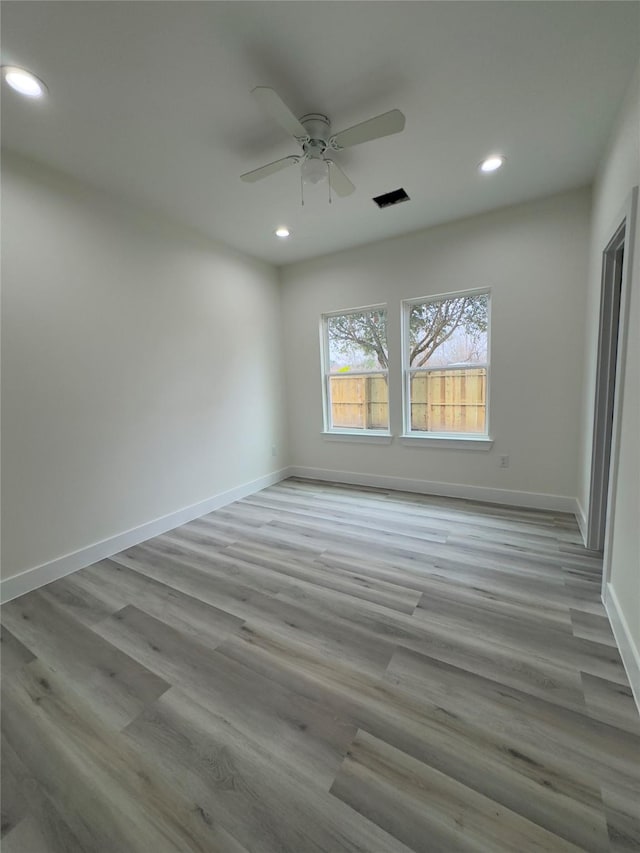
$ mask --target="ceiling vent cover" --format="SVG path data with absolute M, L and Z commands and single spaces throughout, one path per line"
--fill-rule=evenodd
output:
M 409 197 L 403 188 L 398 189 L 390 192 L 373 198 L 373 201 L 377 204 L 379 208 L 384 208 L 398 204 L 405 201 L 409 200 Z

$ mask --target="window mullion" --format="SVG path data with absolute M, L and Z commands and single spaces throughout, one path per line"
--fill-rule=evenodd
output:
M 486 361 L 481 363 L 476 363 L 461 365 L 424 366 L 420 367 L 411 367 L 407 368 L 409 373 L 430 372 L 440 371 L 440 372 L 483 369 L 488 369 L 488 364 Z

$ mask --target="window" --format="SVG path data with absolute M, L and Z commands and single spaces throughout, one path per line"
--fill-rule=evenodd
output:
M 324 384 L 325 430 L 335 432 L 351 432 L 388 433 L 389 426 L 388 379 L 388 354 L 386 330 L 387 314 L 384 306 L 373 306 L 340 313 L 324 315 L 322 319 L 322 340 L 324 360 Z
M 488 393 L 490 294 L 486 291 L 475 291 L 403 302 L 404 327 L 403 332 L 405 434 L 411 436 L 435 435 L 453 437 L 488 435 Z

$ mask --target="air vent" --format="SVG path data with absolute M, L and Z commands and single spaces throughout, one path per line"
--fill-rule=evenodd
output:
M 398 204 L 405 201 L 409 200 L 409 197 L 403 188 L 398 189 L 390 192 L 373 198 L 373 201 L 377 204 L 379 208 L 384 208 Z

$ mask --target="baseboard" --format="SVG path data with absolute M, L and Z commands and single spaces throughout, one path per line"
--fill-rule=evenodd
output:
M 639 713 L 640 713 L 640 652 L 632 636 L 614 589 L 610 583 L 606 586 L 603 602 L 629 681 Z
M 475 501 L 501 504 L 576 514 L 576 499 L 571 497 L 519 491 L 405 478 L 383 475 L 293 466 L 289 470 L 289 475 L 314 480 L 330 481 L 356 485 L 363 485 L 417 493 L 467 499 Z
M 575 512 L 574 512 L 576 519 L 585 547 L 587 543 L 587 522 L 586 515 L 578 498 L 576 498 L 575 501 Z
M 580 526 L 579 513 L 581 509 L 575 498 L 553 495 L 439 482 L 354 472 L 294 466 L 282 469 L 141 525 L 3 580 L 0 583 L 0 602 L 4 603 L 44 585 L 181 525 L 292 476 L 315 480 L 330 481 L 472 500 L 575 514 Z
M 42 564 L 0 581 L 0 601 L 4 603 L 53 581 L 170 530 L 276 483 L 290 476 L 290 469 L 284 468 L 224 492 L 219 493 L 207 499 L 151 521 L 71 553 Z

